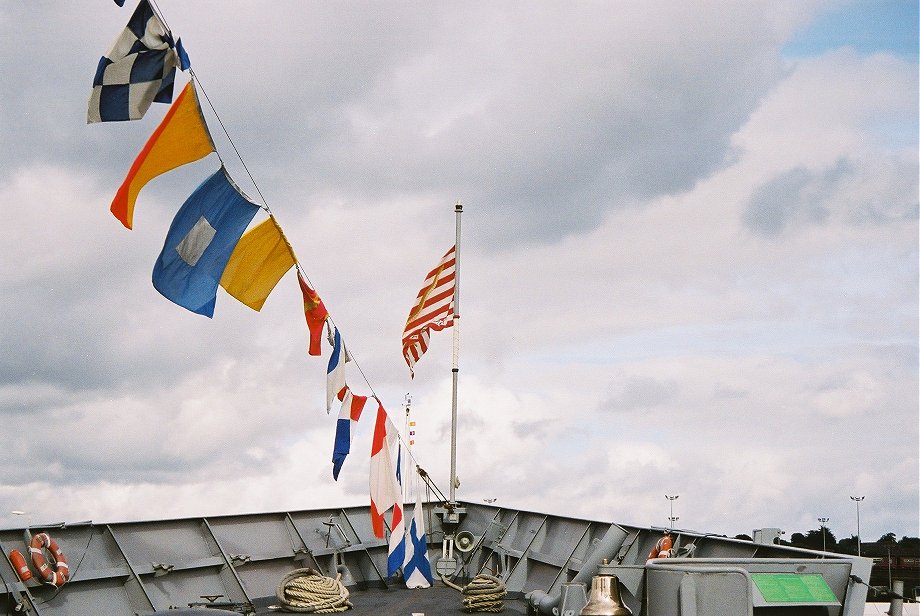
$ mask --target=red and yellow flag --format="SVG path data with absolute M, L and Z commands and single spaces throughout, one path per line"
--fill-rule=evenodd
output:
M 201 159 L 215 149 L 200 109 L 194 87 L 191 80 L 179 95 L 158 127 L 150 137 L 129 170 L 111 205 L 111 211 L 126 228 L 132 229 L 135 202 L 140 189 L 152 179 L 179 166 Z
M 323 327 L 328 316 L 328 312 L 317 292 L 311 288 L 303 277 L 300 271 L 298 271 L 298 280 L 302 291 L 304 304 L 304 311 L 310 335 L 309 355 L 321 356 L 321 344 L 323 336 Z

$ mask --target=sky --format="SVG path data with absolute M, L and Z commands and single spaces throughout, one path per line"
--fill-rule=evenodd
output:
M 452 331 L 435 333 L 411 380 L 399 346 L 405 319 L 426 274 L 455 240 L 455 203 L 461 203 L 457 499 L 639 526 L 668 526 L 670 494 L 678 528 L 732 535 L 770 526 L 805 533 L 825 517 L 838 539 L 855 534 L 858 495 L 861 537 L 918 535 L 918 63 L 916 2 L 814 0 L 718 2 L 339 2 L 158 0 L 157 6 L 190 55 L 208 125 L 231 176 L 254 199 L 270 207 L 340 331 L 351 356 L 346 378 L 354 393 L 378 395 L 395 424 L 403 428 L 407 395 L 416 427 L 414 457 L 445 493 L 449 487 Z M 7 220 L 0 260 L 0 527 L 90 520 L 107 522 L 366 505 L 373 413 L 365 412 L 338 481 L 331 479 L 331 455 L 337 411 L 325 412 L 326 347 L 323 358 L 309 357 L 301 294 L 292 270 L 257 313 L 220 290 L 213 320 L 190 312 L 163 298 L 151 285 L 151 272 L 172 218 L 187 196 L 220 165 L 215 154 L 154 179 L 140 192 L 130 232 L 110 214 L 109 205 L 133 160 L 168 108 L 157 103 L 141 121 L 85 124 L 94 68 L 126 24 L 135 3 L 0 0 L 0 63 L 5 85 L 0 102 L 0 200 Z

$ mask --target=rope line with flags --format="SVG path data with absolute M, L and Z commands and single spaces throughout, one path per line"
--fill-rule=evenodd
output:
M 108 53 L 99 60 L 88 108 L 88 123 L 142 119 L 152 102 L 173 103 L 131 166 L 112 203 L 111 212 L 127 229 L 132 229 L 135 202 L 142 188 L 157 176 L 215 153 L 220 168 L 199 187 L 177 214 L 154 272 L 155 286 L 167 298 L 191 311 L 213 317 L 218 287 L 257 312 L 280 280 L 293 266 L 304 298 L 304 311 L 310 336 L 309 355 L 321 355 L 321 334 L 324 328 L 333 350 L 327 370 L 326 413 L 337 398 L 349 412 L 339 415 L 337 426 L 348 425 L 336 434 L 332 458 L 335 479 L 350 448 L 363 403 L 372 396 L 378 404 L 372 455 L 371 501 L 383 524 L 382 515 L 399 500 L 399 522 L 402 516 L 402 498 L 390 498 L 395 470 L 391 449 L 396 447 L 399 460 L 404 450 L 417 469 L 421 467 L 390 419 L 382 403 L 300 263 L 291 244 L 266 200 L 188 59 L 179 39 L 175 39 L 154 0 L 140 0 L 129 24 Z M 427 347 L 427 331 L 452 326 L 454 315 L 456 260 L 450 261 L 449 252 L 411 319 L 417 323 L 410 335 L 419 335 L 418 359 Z M 251 201 L 233 180 L 210 133 L 198 96 L 199 90 L 262 202 Z M 370 393 L 367 397 L 351 394 L 345 368 L 349 362 L 354 366 Z M 172 97 L 176 68 L 189 71 L 190 80 L 174 102 Z M 260 209 L 269 217 L 246 229 Z M 375 504 L 375 489 L 380 498 Z M 239 207 L 227 208 L 229 202 Z

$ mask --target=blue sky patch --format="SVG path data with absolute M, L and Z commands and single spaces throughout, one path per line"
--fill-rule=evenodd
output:
M 865 54 L 887 52 L 916 61 L 918 57 L 918 2 L 906 0 L 871 0 L 844 5 L 833 11 L 821 15 L 789 41 L 783 49 L 784 55 L 795 58 L 819 55 L 833 49 L 848 47 Z

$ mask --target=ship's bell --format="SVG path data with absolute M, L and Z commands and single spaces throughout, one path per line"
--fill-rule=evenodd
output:
M 611 575 L 598 575 L 593 577 L 590 594 L 587 605 L 580 612 L 580 616 L 632 616 L 632 612 L 621 601 L 617 576 Z

